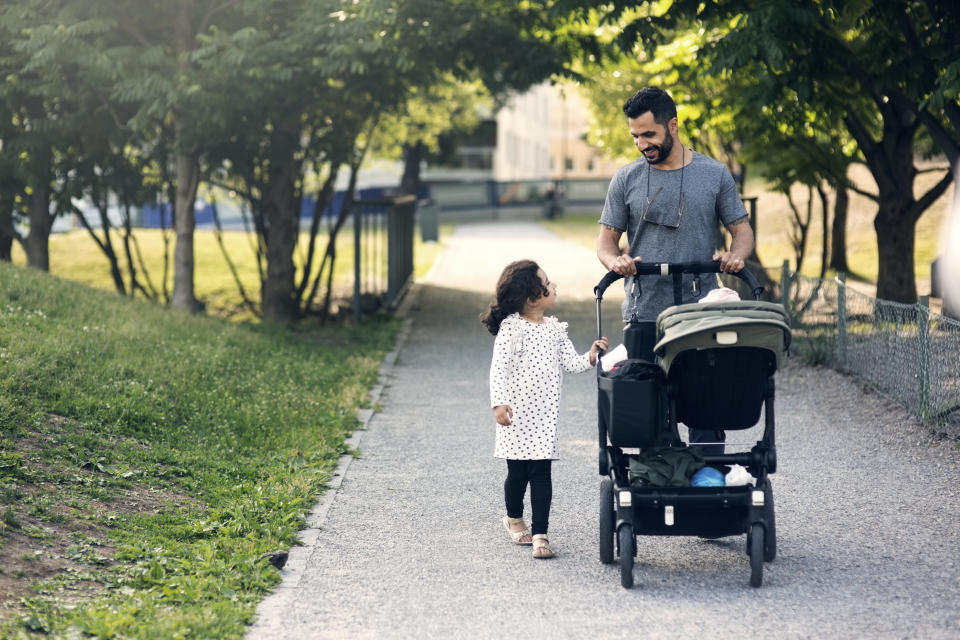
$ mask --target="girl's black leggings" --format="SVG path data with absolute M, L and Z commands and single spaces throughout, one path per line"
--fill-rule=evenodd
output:
M 534 535 L 547 533 L 549 522 L 549 514 L 552 497 L 551 460 L 518 460 L 506 459 L 508 472 L 504 485 L 505 502 L 508 517 L 519 518 L 523 516 L 523 500 L 527 485 L 529 484 L 532 515 L 531 531 Z

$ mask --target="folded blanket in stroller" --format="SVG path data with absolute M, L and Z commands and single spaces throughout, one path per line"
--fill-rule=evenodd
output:
M 629 465 L 629 480 L 631 487 L 637 488 L 650 486 L 657 487 L 691 487 L 691 479 L 696 472 L 705 466 L 704 460 L 697 452 L 690 448 L 662 447 L 664 448 L 649 448 L 642 451 L 637 455 L 630 456 Z

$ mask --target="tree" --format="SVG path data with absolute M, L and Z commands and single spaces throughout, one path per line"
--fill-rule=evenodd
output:
M 416 195 L 419 191 L 421 163 L 429 152 L 437 152 L 441 136 L 458 132 L 465 133 L 474 130 L 479 122 L 480 109 L 490 109 L 492 100 L 482 83 L 478 81 L 458 81 L 449 71 L 434 84 L 426 87 L 412 87 L 406 100 L 396 112 L 384 114 L 379 129 L 390 133 L 375 137 L 373 152 L 378 157 L 403 159 L 403 171 L 399 189 L 399 193 Z
M 51 216 L 58 211 L 74 211 L 74 198 L 82 196 L 97 205 L 104 228 L 111 222 L 104 212 L 115 193 L 124 209 L 135 199 L 154 199 L 157 192 L 173 195 L 175 232 L 173 306 L 194 310 L 193 256 L 194 204 L 199 182 L 214 180 L 236 189 L 249 201 L 258 237 L 262 314 L 282 322 L 300 317 L 310 308 L 325 269 L 329 280 L 336 251 L 332 237 L 317 269 L 314 246 L 320 219 L 342 168 L 356 173 L 382 118 L 406 105 L 411 116 L 418 99 L 448 83 L 479 79 L 496 95 L 525 88 L 561 70 L 574 51 L 571 39 L 551 31 L 557 3 L 466 0 L 454 3 L 443 0 L 176 0 L 162 4 L 119 0 L 21 0 L 0 9 L 0 67 L 5 73 L 0 89 L 4 152 L 15 151 L 19 161 L 4 168 L 0 208 L 22 210 L 30 221 L 30 234 L 23 240 L 32 263 L 44 267 Z M 107 233 L 96 236 L 111 265 L 117 287 L 140 288 L 131 251 L 127 250 L 127 276 L 121 273 L 119 257 Z M 316 195 L 308 249 L 300 265 L 295 259 L 303 198 Z M 11 215 L 1 214 L 0 252 L 15 236 Z M 350 197 L 332 229 L 339 230 L 349 212 Z M 429 145 L 428 133 L 409 146 Z
M 105 52 L 120 64 L 113 95 L 119 100 L 136 104 L 137 111 L 129 123 L 136 130 L 155 128 L 161 122 L 172 131 L 171 143 L 173 158 L 175 187 L 173 221 L 176 236 L 172 306 L 187 310 L 196 310 L 193 237 L 195 226 L 194 209 L 204 153 L 222 133 L 225 123 L 216 109 L 210 109 L 223 101 L 223 96 L 211 92 L 211 85 L 196 60 L 200 36 L 215 28 L 227 30 L 240 27 L 233 15 L 240 0 L 178 0 L 166 3 L 142 3 L 125 0 L 84 0 L 90 3 L 86 8 L 106 20 L 114 20 L 118 37 Z
M 955 4 L 938 0 L 900 2 L 807 0 L 795 3 L 773 3 L 750 0 L 722 0 L 708 4 L 693 0 L 676 0 L 668 13 L 630 22 L 627 37 L 642 37 L 653 45 L 664 40 L 679 22 L 693 18 L 708 24 L 729 20 L 734 26 L 727 34 L 701 48 L 698 54 L 711 63 L 711 74 L 726 78 L 754 72 L 761 83 L 795 90 L 799 100 L 841 125 L 855 141 L 879 188 L 875 194 L 847 185 L 877 202 L 878 210 L 875 220 L 879 256 L 878 297 L 903 302 L 916 301 L 913 254 L 915 225 L 921 214 L 945 191 L 952 178 L 949 171 L 926 193 L 914 196 L 914 180 L 918 172 L 914 163 L 918 135 L 929 135 L 953 166 L 960 155 L 960 110 L 958 68 L 960 16 Z M 629 5 L 618 0 L 612 4 L 611 16 L 621 16 Z
M 57 18 L 64 9 L 63 2 L 32 1 L 0 7 L 0 38 L 3 54 L 0 60 L 4 74 L 0 95 L 5 107 L 0 114 L 4 117 L 3 132 L 4 155 L 9 159 L 3 163 L 5 192 L 0 204 L 9 212 L 15 207 L 22 212 L 28 226 L 27 236 L 21 239 L 12 226 L 13 213 L 4 213 L 1 218 L 6 237 L 20 240 L 26 252 L 29 266 L 49 271 L 48 238 L 55 214 L 51 209 L 51 202 L 57 198 L 55 181 L 56 165 L 61 158 L 56 144 L 77 121 L 73 109 L 69 69 L 54 76 L 47 74 L 47 62 L 51 56 L 44 50 L 48 46 L 55 50 L 56 39 L 72 36 L 68 29 L 56 29 Z M 63 87 L 54 78 L 65 78 Z
M 371 142 L 384 129 L 384 119 L 446 82 L 445 78 L 480 79 L 495 93 L 524 88 L 562 69 L 566 54 L 536 32 L 547 25 L 548 12 L 542 3 L 421 0 L 410 2 L 383 0 L 346 4 L 325 0 L 312 0 L 287 12 L 257 10 L 245 28 L 235 34 L 213 33 L 207 37 L 198 63 L 220 71 L 222 86 L 245 86 L 255 93 L 238 120 L 245 124 L 218 153 L 224 161 L 221 179 L 250 201 L 263 260 L 262 308 L 265 317 L 282 321 L 293 320 L 309 310 L 324 273 L 330 276 L 335 257 L 336 235 L 348 218 L 355 181 L 351 180 L 346 204 L 330 227 L 330 238 L 316 271 L 314 267 L 315 239 L 321 213 L 330 199 L 332 185 L 343 166 L 354 176 Z M 316 198 L 305 260 L 298 267 L 292 258 L 298 235 L 300 203 L 312 183 Z M 278 30 L 286 35 L 281 43 L 273 36 Z M 489 56 L 492 49 L 505 55 Z
M 22 199 L 25 185 L 19 171 L 20 167 L 19 160 L 12 150 L 12 143 L 15 132 L 12 115 L 2 102 L 0 104 L 0 260 L 9 262 L 11 258 L 13 242 L 17 241 L 23 247 L 23 239 L 15 228 L 15 221 L 17 217 L 17 202 Z

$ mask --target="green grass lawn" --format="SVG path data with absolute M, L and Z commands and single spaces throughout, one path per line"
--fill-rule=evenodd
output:
M 291 547 L 308 511 L 324 488 L 374 384 L 384 355 L 393 346 L 400 320 L 376 316 L 359 326 L 302 324 L 293 329 L 236 321 L 239 297 L 211 234 L 197 234 L 197 292 L 220 317 L 191 315 L 115 294 L 104 260 L 86 234 L 77 232 L 51 238 L 52 275 L 0 262 L 0 637 L 201 638 L 241 638 L 258 602 L 279 581 L 277 569 L 256 557 L 265 552 Z M 137 231 L 144 254 L 158 266 L 163 246 L 159 232 Z M 442 247 L 417 241 L 415 273 L 424 274 Z M 244 234 L 226 235 L 234 251 L 251 255 Z M 250 261 L 239 266 L 249 279 L 257 277 Z M 347 251 L 339 259 L 350 269 L 353 256 Z M 441 239 L 450 233 L 451 225 L 443 225 Z
M 207 313 L 240 322 L 256 319 L 244 305 L 236 281 L 229 268 L 224 251 L 236 268 L 240 280 L 247 294 L 258 304 L 260 300 L 259 279 L 255 258 L 256 239 L 253 234 L 237 231 L 223 232 L 223 249 L 212 231 L 195 232 L 195 296 L 206 304 Z M 115 292 L 116 288 L 110 273 L 107 258 L 85 230 L 79 229 L 50 236 L 50 272 L 55 275 L 97 288 Z M 145 269 L 137 262 L 138 279 L 147 288 L 148 279 L 161 300 L 165 299 L 164 291 L 171 295 L 173 278 L 172 255 L 175 239 L 171 232 L 166 233 L 166 248 L 164 233 L 157 229 L 135 229 L 134 234 Z M 334 287 L 336 295 L 349 296 L 352 291 L 354 249 L 351 229 L 345 229 L 337 236 Z M 414 234 L 415 277 L 426 273 L 439 251 L 440 243 L 421 243 L 419 229 Z M 122 253 L 122 237 L 115 231 L 111 236 L 114 249 L 119 254 L 126 287 L 130 285 L 126 257 Z M 302 234 L 295 255 L 295 263 L 300 270 L 305 262 L 308 246 L 306 234 Z M 320 233 L 316 244 L 313 265 L 313 274 L 319 267 L 319 256 L 326 248 L 328 235 Z M 26 258 L 19 246 L 14 244 L 13 264 L 25 265 Z M 452 225 L 440 225 L 441 240 L 451 232 Z M 164 266 L 164 252 L 168 255 L 168 266 Z M 137 293 L 135 297 L 143 299 L 144 295 Z

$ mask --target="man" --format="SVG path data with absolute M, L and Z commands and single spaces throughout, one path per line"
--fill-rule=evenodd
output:
M 630 356 L 652 360 L 656 334 L 656 318 L 661 311 L 674 304 L 673 282 L 670 277 L 636 275 L 636 262 L 693 262 L 718 261 L 722 272 L 739 272 L 754 249 L 754 236 L 732 175 L 722 163 L 683 146 L 679 139 L 676 105 L 668 93 L 658 87 L 644 87 L 622 106 L 634 144 L 643 157 L 621 168 L 611 181 L 600 221 L 601 226 L 597 246 L 598 258 L 605 267 L 624 276 L 626 295 L 622 310 L 626 323 L 624 342 Z M 682 303 L 693 302 L 719 285 L 714 274 L 684 274 Z M 724 442 L 724 431 L 690 430 L 690 442 Z M 716 252 L 718 223 L 722 223 L 732 235 L 729 251 Z M 723 453 L 723 444 L 701 448 L 706 454 Z M 621 251 L 620 238 L 626 231 L 628 249 Z

